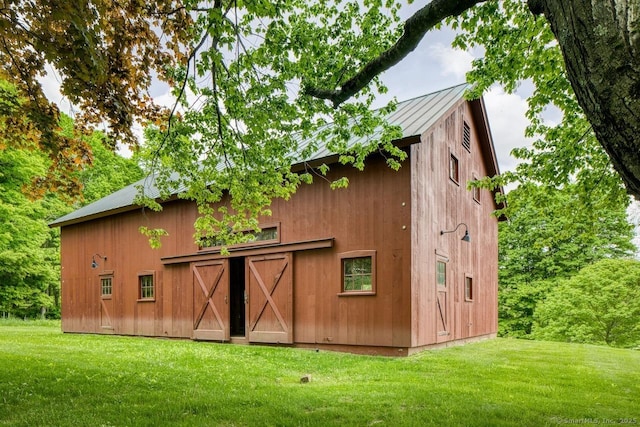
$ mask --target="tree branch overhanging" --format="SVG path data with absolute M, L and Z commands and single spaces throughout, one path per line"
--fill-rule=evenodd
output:
M 313 97 L 329 100 L 337 107 L 369 84 L 375 77 L 398 63 L 416 48 L 426 33 L 447 18 L 459 15 L 475 5 L 483 2 L 486 0 L 433 0 L 405 21 L 403 34 L 396 43 L 376 58 L 364 66 L 360 71 L 343 83 L 336 89 L 328 89 L 304 85 L 303 89 L 304 93 Z
M 543 14 L 549 23 L 562 51 L 568 76 L 577 99 L 593 129 L 599 142 L 608 154 L 613 166 L 622 178 L 629 193 L 640 200 L 640 144 L 637 139 L 640 132 L 640 78 L 637 71 L 640 66 L 639 43 L 630 28 L 640 25 L 637 10 L 640 0 L 611 0 L 607 3 L 596 0 L 574 0 L 567 2 L 560 0 L 528 0 L 529 9 L 536 13 Z

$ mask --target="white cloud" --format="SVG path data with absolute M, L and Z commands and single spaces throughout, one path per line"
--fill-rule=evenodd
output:
M 48 100 L 58 105 L 61 112 L 73 117 L 76 110 L 66 97 L 60 92 L 61 81 L 60 77 L 53 67 L 49 66 L 47 74 L 39 79 L 44 93 Z
M 460 80 L 464 80 L 467 72 L 472 68 L 471 64 L 474 58 L 474 57 L 471 53 L 457 49 L 453 49 L 450 45 L 446 45 L 442 43 L 435 43 L 429 47 L 428 54 L 441 65 L 440 72 L 441 76 L 452 76 Z
M 517 94 L 507 94 L 500 87 L 495 87 L 485 93 L 484 98 L 497 156 L 501 171 L 513 170 L 520 161 L 510 155 L 512 148 L 529 146 L 533 143 L 533 138 L 525 138 L 524 133 L 525 129 L 529 122 L 525 115 L 527 108 L 526 99 Z
M 636 258 L 640 259 L 640 204 L 637 200 L 633 200 L 627 210 L 628 221 L 635 226 L 635 235 L 632 241 L 636 248 L 636 252 L 635 254 Z

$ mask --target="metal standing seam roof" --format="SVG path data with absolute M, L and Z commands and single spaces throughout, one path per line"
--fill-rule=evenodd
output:
M 463 97 L 465 91 L 469 86 L 465 83 L 398 103 L 396 110 L 387 116 L 387 120 L 390 124 L 401 126 L 403 137 L 418 136 L 435 124 L 441 116 Z M 143 186 L 146 195 L 153 198 L 159 197 L 159 192 L 155 185 L 155 177 L 151 175 L 144 178 L 107 196 L 55 220 L 48 225 L 52 227 L 81 222 L 97 217 L 101 217 L 136 207 L 134 203 L 135 198 L 138 194 L 138 187 Z M 337 154 L 328 150 L 327 146 L 321 146 L 308 158 L 303 160 L 308 162 L 325 158 Z M 383 130 L 378 128 L 373 134 L 367 137 L 354 137 L 348 143 L 348 147 L 367 143 L 369 139 L 376 138 Z M 310 143 L 302 140 L 299 147 L 300 152 Z

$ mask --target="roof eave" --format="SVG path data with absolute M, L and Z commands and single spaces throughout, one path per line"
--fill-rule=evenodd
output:
M 137 210 L 143 207 L 132 203 L 131 205 L 124 206 L 100 212 L 94 214 L 62 221 L 55 220 L 47 225 L 51 228 L 62 227 L 82 223 L 118 214 Z M 331 165 L 339 162 L 340 155 L 332 155 L 306 162 L 299 162 L 292 165 L 291 171 L 297 173 L 309 168 L 316 168 L 323 164 Z M 404 148 L 410 145 L 420 142 L 420 135 L 414 135 L 412 136 L 404 137 L 393 142 L 398 148 Z M 165 203 L 178 199 L 177 195 L 175 194 L 167 199 L 155 199 L 159 203 Z
M 48 224 L 49 228 L 62 227 L 77 224 L 90 221 L 118 214 L 136 210 L 142 207 L 138 205 L 129 205 L 122 207 L 118 208 L 100 212 L 95 214 L 72 219 L 64 221 L 60 221 L 56 220 Z
M 329 165 L 338 163 L 341 156 L 340 154 L 332 154 L 334 155 L 327 156 L 309 161 L 304 161 L 296 163 L 291 166 L 291 172 L 297 173 L 309 168 L 316 168 L 324 164 Z M 399 148 L 404 148 L 416 143 L 420 143 L 421 141 L 420 135 L 411 135 L 393 141 L 394 145 Z

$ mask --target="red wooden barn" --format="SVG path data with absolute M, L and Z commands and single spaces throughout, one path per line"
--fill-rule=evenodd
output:
M 268 343 L 403 356 L 429 347 L 494 336 L 497 331 L 497 218 L 491 214 L 499 207 L 490 191 L 467 189 L 467 181 L 499 173 L 483 100 L 467 101 L 463 96 L 465 84 L 400 103 L 388 120 L 401 126 L 405 137 L 395 142 L 410 155 L 398 172 L 389 169 L 381 156 L 369 156 L 364 172 L 333 162 L 330 178 L 348 177 L 350 183 L 347 189 L 331 190 L 325 182 L 302 186 L 290 200 L 273 200 L 271 217 L 261 219 L 262 232 L 253 243 L 230 248 L 228 257 L 221 254 L 219 248 L 201 247 L 194 242 L 192 226 L 198 214 L 194 202 L 176 199 L 163 202 L 163 212 L 144 212 L 134 204 L 135 184 L 56 220 L 51 226 L 61 226 L 62 292 L 62 331 L 183 338 L 241 343 Z M 150 248 L 147 238 L 137 231 L 142 224 L 169 231 L 160 250 Z M 314 160 L 333 161 L 329 154 Z

